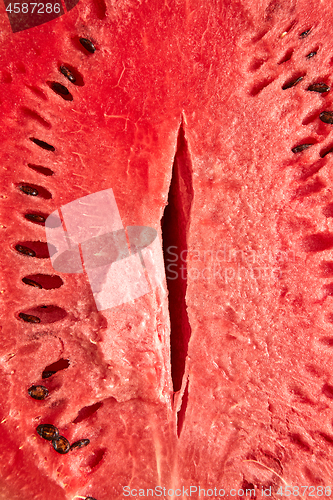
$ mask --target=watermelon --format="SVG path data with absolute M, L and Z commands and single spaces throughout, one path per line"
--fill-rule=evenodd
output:
M 311 0 L 256 1 L 168 0 L 84 0 L 50 4 L 38 18 L 30 4 L 6 2 L 1 7 L 1 186 L 3 249 L 1 263 L 1 315 L 0 498 L 11 500 L 112 499 L 130 497 L 196 498 L 331 497 L 333 425 L 332 335 L 333 257 L 333 203 L 331 191 L 333 106 L 331 100 L 332 43 L 330 33 L 333 17 L 329 4 Z

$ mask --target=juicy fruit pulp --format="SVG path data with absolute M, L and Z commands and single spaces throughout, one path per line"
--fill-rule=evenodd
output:
M 1 23 L 3 61 L 0 99 L 3 128 L 1 229 L 3 233 L 1 339 L 1 495 L 12 500 L 92 498 L 104 500 L 121 496 L 125 485 L 135 489 L 184 487 L 254 489 L 258 498 L 262 489 L 271 487 L 275 496 L 281 486 L 312 485 L 318 497 L 322 487 L 332 484 L 332 295 L 332 251 L 333 245 L 331 180 L 331 91 L 307 91 L 311 85 L 331 86 L 332 44 L 330 34 L 332 15 L 329 5 L 314 1 L 282 2 L 124 1 L 81 1 L 72 11 L 44 25 L 13 34 L 3 11 Z M 112 187 L 124 227 L 138 225 L 155 228 L 161 237 L 161 219 L 168 200 L 170 206 L 162 226 L 169 300 L 166 285 L 119 307 L 98 312 L 85 274 L 56 273 L 51 264 L 42 221 L 25 217 L 27 213 L 45 217 L 73 200 Z M 70 444 L 87 438 L 90 445 L 62 454 L 36 434 L 38 425 L 53 425 Z M 32 386 L 44 385 L 49 395 L 37 401 L 28 392 Z M 92 42 L 90 51 L 81 39 Z

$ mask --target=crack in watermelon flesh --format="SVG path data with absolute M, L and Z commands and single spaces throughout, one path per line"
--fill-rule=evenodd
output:
M 11 500 L 121 499 L 129 491 L 148 497 L 157 485 L 165 489 L 162 497 L 200 499 L 199 486 L 212 498 L 243 498 L 242 491 L 252 490 L 251 498 L 288 496 L 287 486 L 295 495 L 315 498 L 331 496 L 333 428 L 332 296 L 333 257 L 332 196 L 332 10 L 330 4 L 311 0 L 256 1 L 168 0 L 82 0 L 68 3 L 66 14 L 26 30 L 17 16 L 14 33 L 6 10 L 8 0 L 1 6 L 0 27 L 2 64 L 0 73 L 1 153 L 1 219 L 2 243 L 1 273 L 0 456 L 0 498 Z M 52 268 L 43 219 L 70 202 L 112 188 L 124 227 L 141 226 L 155 229 L 164 248 L 166 280 L 149 293 L 113 308 L 97 311 L 87 273 L 63 273 Z M 184 276 L 170 281 L 168 248 L 176 246 L 176 255 L 186 255 Z M 37 426 L 54 424 L 63 440 L 53 444 L 36 433 Z M 55 450 L 68 441 L 90 443 L 63 454 Z M 45 386 L 45 399 L 36 400 L 27 392 L 34 386 Z M 97 50 L 88 50 L 79 40 L 89 40 Z
M 164 258 L 168 290 L 169 310 L 171 327 L 170 336 L 171 375 L 173 383 L 173 390 L 176 394 L 181 390 L 184 377 L 186 360 L 191 331 L 186 308 L 186 293 L 187 281 L 186 256 L 188 252 L 186 237 L 188 229 L 191 205 L 193 199 L 192 178 L 190 157 L 186 143 L 183 123 L 178 134 L 176 156 L 173 164 L 172 177 L 168 197 L 168 204 L 165 209 L 162 219 L 162 234 Z

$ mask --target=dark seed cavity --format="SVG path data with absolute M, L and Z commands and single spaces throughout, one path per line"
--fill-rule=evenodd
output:
M 55 149 L 52 145 L 49 144 L 44 141 L 34 138 L 31 137 L 30 140 L 35 144 L 45 150 L 52 151 L 52 152 L 56 150 Z
M 43 379 L 48 378 L 53 375 L 59 371 L 66 369 L 70 366 L 70 363 L 68 359 L 64 359 L 62 358 L 57 361 L 46 367 L 45 368 L 42 373 L 42 377 Z
M 292 147 L 292 152 L 294 153 L 298 153 L 311 147 L 312 146 L 314 145 L 312 144 L 301 144 L 303 145 L 299 145 L 293 148 Z
M 21 185 L 20 188 L 21 191 L 26 194 L 32 196 L 38 196 L 38 190 L 28 185 Z
M 37 433 L 43 438 L 49 441 L 53 441 L 58 439 L 59 435 L 59 431 L 58 430 L 54 425 L 50 424 L 40 424 L 36 429 Z
M 28 278 L 24 277 L 22 280 L 22 282 L 26 284 L 37 288 L 42 289 L 42 286 L 38 283 Z
M 298 83 L 304 79 L 304 76 L 301 76 L 296 79 L 292 81 L 290 81 L 286 83 L 282 86 L 282 89 L 285 90 L 293 87 L 297 85 Z
M 312 51 L 314 52 L 310 52 L 306 57 L 308 59 L 312 58 L 313 57 L 317 54 L 317 51 Z
M 308 29 L 303 32 L 299 35 L 301 39 L 302 38 L 306 38 L 309 34 L 311 30 L 311 29 L 312 28 Z
M 20 253 L 24 255 L 26 255 L 31 257 L 35 257 L 36 255 L 35 251 L 27 247 L 18 244 L 18 245 L 15 246 L 15 249 Z
M 81 44 L 88 52 L 93 53 L 94 53 L 96 49 L 94 45 L 89 39 L 85 38 L 80 38 L 79 40 Z
M 59 67 L 60 71 L 70 82 L 75 83 L 76 79 L 72 72 L 65 66 L 61 65 L 60 68 Z
M 331 111 L 325 111 L 321 113 L 320 113 L 319 117 L 321 121 L 327 124 L 333 124 L 333 112 Z
M 65 96 L 70 94 L 67 88 L 63 85 L 57 82 L 52 82 L 51 89 L 58 94 L 65 95 Z
M 32 385 L 28 390 L 29 395 L 33 398 L 37 400 L 45 400 L 49 393 L 47 388 L 41 385 L 36 385 L 38 386 Z
M 332 153 L 333 152 L 333 148 L 331 148 L 329 149 L 324 151 L 320 153 L 320 157 L 323 158 L 330 153 Z
M 33 222 L 41 223 L 45 223 L 45 219 L 46 220 L 43 216 L 36 214 L 25 214 L 25 218 Z
M 307 89 L 309 91 L 323 93 L 327 92 L 331 89 L 330 88 L 327 84 L 320 82 L 321 83 L 316 83 L 309 86 Z
M 90 440 L 88 439 L 81 439 L 81 440 L 74 442 L 70 447 L 71 450 L 78 449 L 82 448 L 86 446 L 90 443 Z
M 54 173 L 51 169 L 38 165 L 36 165 L 28 163 L 28 167 L 36 171 L 37 172 L 42 174 L 46 176 L 50 176 L 54 174 Z
M 23 321 L 31 323 L 40 323 L 40 318 L 39 318 L 36 316 L 30 315 L 23 313 L 19 313 L 19 316 Z
M 63 436 L 60 436 L 55 439 L 52 440 L 52 443 L 54 450 L 61 454 L 65 454 L 69 452 L 70 448 L 70 444 L 68 440 Z

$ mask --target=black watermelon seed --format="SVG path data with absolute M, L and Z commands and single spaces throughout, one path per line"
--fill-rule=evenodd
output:
M 38 283 L 28 278 L 24 277 L 22 280 L 22 282 L 28 285 L 33 286 L 37 288 L 42 289 L 42 286 Z
M 312 144 L 303 144 L 298 146 L 297 146 L 293 148 L 292 147 L 292 152 L 294 153 L 298 153 L 309 148 L 310 147 L 314 145 Z
M 317 51 L 312 51 L 314 52 L 310 52 L 306 57 L 308 59 L 312 58 L 313 57 L 317 54 Z
M 54 425 L 50 424 L 40 424 L 36 429 L 37 433 L 43 438 L 47 440 L 52 441 L 57 440 L 59 436 L 59 432 L 57 428 Z
M 282 88 L 284 90 L 291 88 L 295 86 L 301 81 L 302 81 L 304 77 L 302 76 L 301 76 L 296 79 L 283 85 Z
M 37 189 L 34 188 L 28 185 L 21 185 L 20 188 L 21 191 L 28 195 L 33 196 L 37 196 L 39 194 Z
M 61 65 L 60 68 L 59 67 L 60 71 L 70 82 L 75 83 L 76 79 L 72 72 L 65 66 Z
M 316 83 L 311 85 L 306 89 L 309 91 L 317 92 L 321 93 L 328 92 L 330 89 L 330 87 L 324 83 L 320 82 L 321 83 Z
M 25 218 L 33 222 L 44 223 L 46 219 L 42 216 L 37 214 L 25 214 Z
M 44 141 L 34 138 L 30 138 L 30 139 L 33 143 L 37 145 L 43 149 L 50 151 L 55 151 L 55 148 L 51 145 L 47 143 Z
M 327 124 L 333 124 L 333 112 L 331 111 L 325 111 L 321 113 L 320 113 L 319 117 L 321 121 Z
M 97 500 L 95 498 L 88 496 L 90 497 L 86 497 L 85 500 Z
M 44 371 L 42 374 L 42 379 L 45 379 L 50 377 L 57 372 L 55 371 Z
M 19 313 L 19 316 L 23 321 L 31 323 L 40 323 L 40 318 L 36 317 L 37 316 L 30 315 L 23 313 Z
M 51 89 L 52 87 L 52 90 L 59 94 L 64 95 L 69 95 L 69 92 L 67 88 L 63 85 L 57 82 L 52 82 Z
M 88 52 L 93 53 L 97 50 L 96 49 L 93 43 L 88 39 L 84 38 L 80 38 L 79 40 L 81 44 Z
M 311 30 L 312 29 L 308 29 L 306 30 L 299 35 L 301 37 L 299 38 L 304 38 L 308 36 Z
M 63 436 L 60 436 L 55 439 L 52 440 L 52 443 L 54 450 L 61 454 L 65 454 L 69 452 L 70 448 L 70 444 L 68 440 Z
M 79 449 L 84 447 L 88 445 L 90 442 L 90 440 L 88 439 L 82 439 L 73 443 L 70 447 L 71 450 L 75 449 Z
M 26 255 L 31 257 L 35 257 L 36 255 L 35 251 L 27 247 L 18 244 L 18 245 L 15 246 L 15 249 L 20 253 L 24 255 Z
M 47 388 L 41 385 L 35 386 L 36 385 L 32 385 L 28 390 L 29 395 L 33 398 L 37 400 L 45 400 L 49 393 Z

